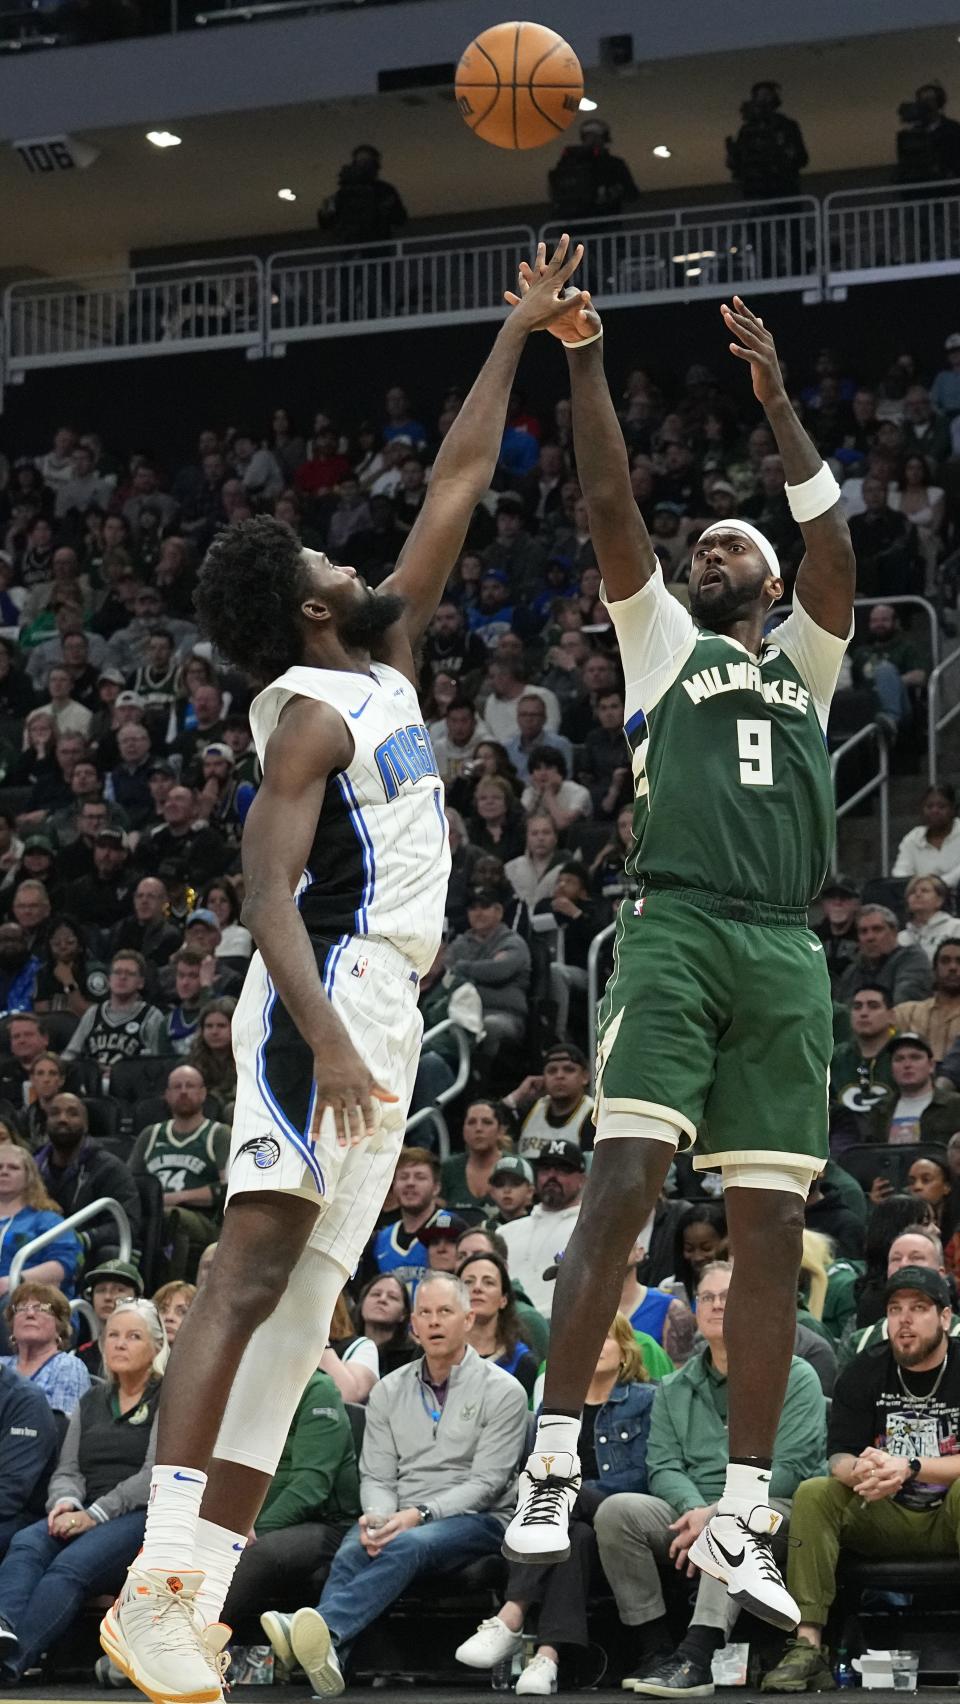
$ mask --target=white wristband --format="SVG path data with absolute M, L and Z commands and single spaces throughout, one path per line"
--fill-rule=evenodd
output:
M 601 329 L 587 338 L 579 340 L 573 344 L 562 340 L 564 348 L 570 351 L 581 349 L 598 340 L 603 336 L 603 329 Z
M 835 505 L 840 495 L 840 488 L 834 475 L 827 463 L 823 462 L 817 472 L 809 479 L 797 485 L 785 485 L 785 491 L 789 507 L 794 520 L 800 523 L 811 521 L 825 513 Z

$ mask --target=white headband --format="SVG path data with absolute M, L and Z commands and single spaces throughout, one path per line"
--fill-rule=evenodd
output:
M 777 555 L 771 543 L 760 531 L 747 521 L 736 518 L 714 522 L 704 530 L 698 543 L 712 534 L 723 532 L 736 532 L 747 536 L 758 548 L 774 576 L 781 577 L 782 572 Z

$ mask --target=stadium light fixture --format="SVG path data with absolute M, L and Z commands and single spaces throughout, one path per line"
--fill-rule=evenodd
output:
M 578 109 L 582 112 L 592 112 L 597 110 L 598 103 L 584 95 L 580 100 Z
M 154 146 L 161 149 L 171 148 L 181 145 L 182 138 L 174 133 L 166 130 L 153 130 L 146 133 L 146 139 Z
M 288 202 L 295 202 L 297 198 L 296 191 L 286 187 L 280 189 L 277 193 L 279 199 Z
M 652 150 L 653 155 L 660 159 L 668 159 L 672 157 L 672 150 L 665 144 L 660 144 L 655 146 Z

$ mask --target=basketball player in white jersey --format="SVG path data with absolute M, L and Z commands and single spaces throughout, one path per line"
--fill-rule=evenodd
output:
M 421 1040 L 416 986 L 440 947 L 449 862 L 441 782 L 416 695 L 414 652 L 439 602 L 475 506 L 488 489 L 497 463 L 510 390 L 526 335 L 571 310 L 561 293 L 582 257 L 563 236 L 540 282 L 506 321 L 435 462 L 427 498 L 392 576 L 374 594 L 354 571 L 302 547 L 290 528 L 266 516 L 238 524 L 215 541 L 201 572 L 197 603 L 204 630 L 231 663 L 265 685 L 252 706 L 251 723 L 264 777 L 243 834 L 244 920 L 258 944 L 234 1021 L 238 1089 L 224 1227 L 211 1273 L 180 1332 L 164 1387 L 144 1546 L 100 1632 L 107 1655 L 156 1704 L 212 1704 L 221 1697 L 221 1653 L 230 1631 L 218 1621 L 232 1575 L 265 1495 L 300 1397 L 326 1346 L 332 1309 L 376 1222 L 400 1150 Z

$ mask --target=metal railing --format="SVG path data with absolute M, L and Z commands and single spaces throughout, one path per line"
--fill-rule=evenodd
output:
M 592 290 L 599 304 L 660 302 L 723 296 L 738 288 L 756 293 L 818 285 L 822 268 L 820 206 L 812 196 L 781 203 L 735 203 L 660 210 L 575 222 L 575 236 L 584 243 L 585 255 L 578 281 Z M 551 245 L 570 224 L 553 221 L 542 226 L 537 237 Z
M 874 723 L 869 723 L 855 733 L 832 753 L 830 759 L 835 798 L 837 791 L 839 766 L 846 755 L 859 746 L 874 739 L 878 748 L 879 766 L 876 774 L 835 808 L 838 822 L 859 804 L 879 792 L 881 866 L 884 876 L 888 873 L 890 864 L 889 753 L 886 737 L 882 729 Z M 832 874 L 837 875 L 839 867 L 839 836 L 834 845 L 831 863 Z
M 455 233 L 373 244 L 329 247 L 272 254 L 267 263 L 268 324 L 264 335 L 274 352 L 291 340 L 314 340 L 376 325 L 379 330 L 458 324 L 467 316 L 474 320 L 502 318 L 504 290 L 515 286 L 519 262 L 533 253 L 536 238 L 530 225 Z
M 452 1102 L 461 1094 L 469 1079 L 472 1053 L 471 1039 L 465 1030 L 448 1017 L 424 1033 L 421 1044 L 421 1052 L 427 1049 L 430 1043 L 443 1034 L 452 1034 L 456 1042 L 458 1053 L 457 1070 L 453 1084 L 439 1094 L 433 1103 L 409 1117 L 405 1127 L 405 1139 L 409 1138 L 411 1132 L 431 1122 L 437 1131 L 438 1147 L 441 1159 L 448 1159 L 450 1152 L 450 1136 L 441 1108 Z
M 957 272 L 960 259 L 960 182 L 940 182 L 903 186 L 891 186 L 835 192 L 824 198 L 822 208 L 827 289 L 871 281 L 879 273 L 903 279 Z
M 960 664 L 960 646 L 958 646 L 933 669 L 927 683 L 928 785 L 933 786 L 938 781 L 939 761 L 939 735 L 960 713 L 960 689 L 956 694 L 954 703 L 941 713 L 940 707 L 944 681 Z
M 57 1240 L 65 1230 L 72 1230 L 105 1213 L 112 1217 L 118 1229 L 119 1259 L 127 1263 L 131 1260 L 132 1242 L 130 1222 L 122 1205 L 112 1197 L 102 1197 L 57 1223 L 16 1251 L 10 1267 L 8 1289 L 11 1295 L 21 1280 L 21 1275 L 28 1260 L 33 1260 L 49 1244 Z
M 263 267 L 255 256 L 238 257 L 64 280 L 32 280 L 7 287 L 3 308 L 5 363 L 10 377 L 43 367 L 173 353 L 185 350 L 245 349 L 263 351 Z
M 587 1050 L 591 1091 L 595 1085 L 597 1034 L 597 1011 L 599 996 L 599 961 L 601 952 L 606 942 L 614 935 L 617 925 L 615 920 L 593 937 L 588 950 L 587 963 Z

